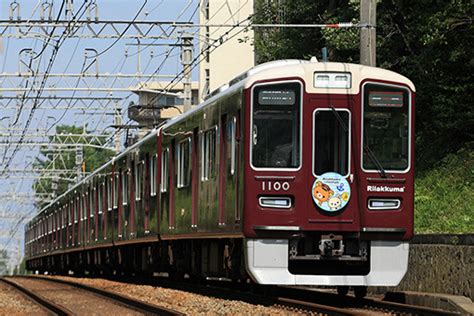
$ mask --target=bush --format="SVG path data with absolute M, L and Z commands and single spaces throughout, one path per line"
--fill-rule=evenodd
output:
M 447 156 L 432 169 L 426 172 L 415 180 L 415 229 L 416 233 L 474 233 L 474 189 L 473 185 L 474 179 L 474 151 L 471 149 L 464 149 L 455 154 L 451 154 Z

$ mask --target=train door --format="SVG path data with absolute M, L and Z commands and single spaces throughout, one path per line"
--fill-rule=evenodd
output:
M 359 227 L 358 199 L 357 194 L 350 194 L 355 191 L 352 159 L 354 158 L 352 141 L 353 121 L 351 110 L 350 99 L 343 97 L 339 98 L 329 95 L 308 100 L 310 105 L 305 107 L 306 126 L 311 126 L 311 134 L 306 140 L 305 148 L 311 148 L 311 152 L 305 152 L 306 161 L 312 162 L 305 165 L 306 174 L 312 175 L 306 179 L 306 188 L 312 192 L 308 194 L 306 211 L 307 225 L 312 229 L 324 231 L 358 231 Z

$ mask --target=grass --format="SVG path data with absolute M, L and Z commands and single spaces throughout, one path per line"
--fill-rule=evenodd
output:
M 416 233 L 474 233 L 474 150 L 463 149 L 456 154 L 449 155 L 439 162 L 437 166 L 415 179 L 415 229 Z

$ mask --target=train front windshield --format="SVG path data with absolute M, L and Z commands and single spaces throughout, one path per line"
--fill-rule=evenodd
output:
M 378 170 L 381 166 L 384 170 L 403 171 L 409 168 L 409 92 L 405 89 L 384 85 L 368 84 L 364 86 L 363 115 L 363 168 L 366 170 Z
M 294 82 L 287 83 L 257 86 L 253 91 L 251 144 L 252 148 L 252 165 L 257 168 L 296 168 L 300 167 L 301 155 L 301 84 Z

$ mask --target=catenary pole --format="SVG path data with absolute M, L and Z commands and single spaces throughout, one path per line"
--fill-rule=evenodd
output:
M 360 5 L 360 22 L 363 26 L 360 30 L 360 64 L 376 67 L 376 6 L 377 0 L 361 0 Z

